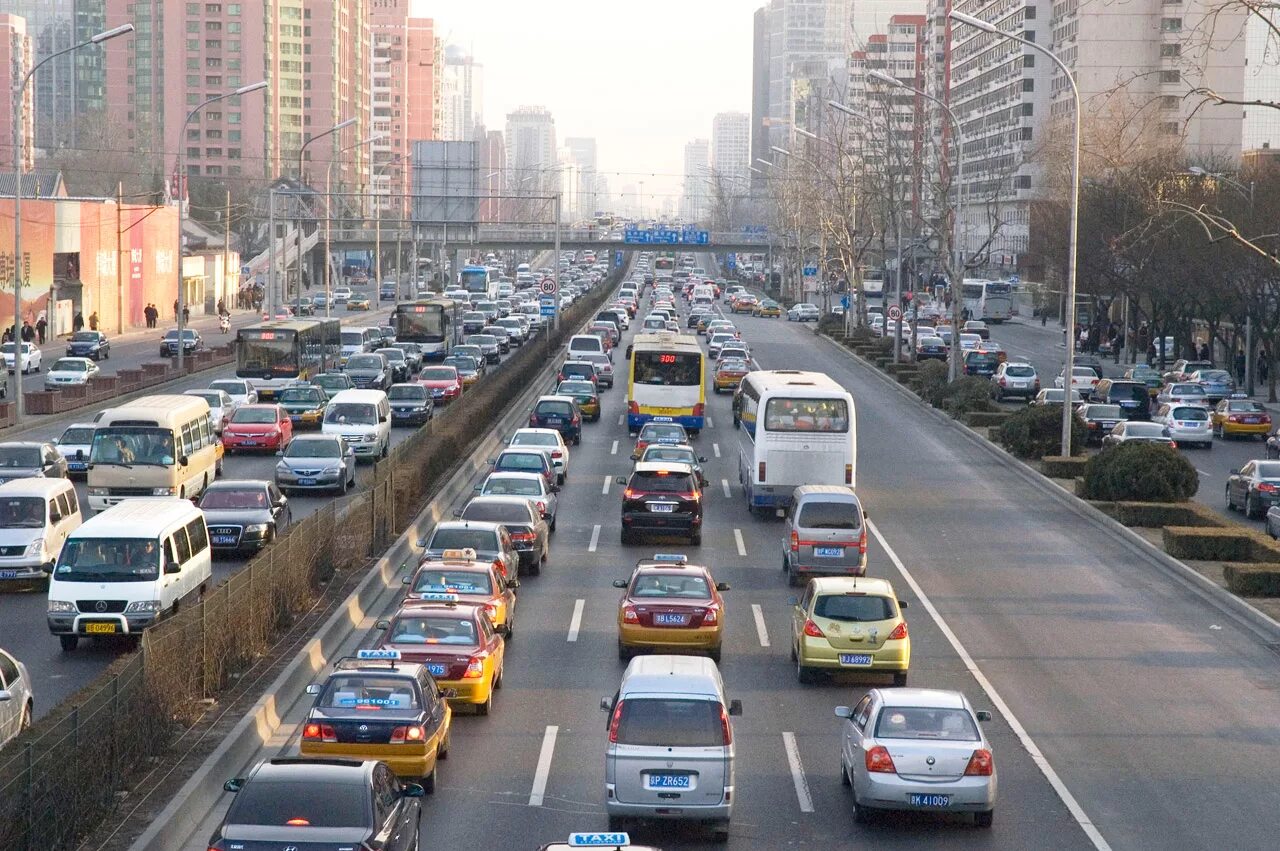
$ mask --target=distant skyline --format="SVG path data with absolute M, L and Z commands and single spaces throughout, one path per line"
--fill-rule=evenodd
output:
M 659 207 L 664 196 L 679 197 L 685 143 L 692 138 L 710 137 L 712 117 L 718 112 L 750 110 L 753 13 L 763 0 L 704 0 L 700 2 L 653 0 L 642 5 L 603 4 L 586 0 L 557 0 L 552 4 L 533 4 L 511 0 L 414 0 L 413 14 L 434 18 L 436 33 L 447 43 L 458 44 L 484 66 L 483 114 L 487 129 L 504 129 L 507 113 L 523 105 L 541 105 L 551 110 L 558 137 L 594 137 L 598 143 L 598 167 L 616 193 L 623 185 L 644 182 L 647 203 Z

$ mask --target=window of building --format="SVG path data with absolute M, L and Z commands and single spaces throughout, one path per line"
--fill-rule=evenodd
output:
M 222 121 L 222 113 L 219 111 L 208 111 L 204 113 L 206 119 L 212 122 Z
M 1169 43 L 1167 44 L 1161 44 L 1161 48 L 1160 55 L 1167 58 L 1178 57 L 1181 55 L 1181 43 Z
M 186 23 L 186 32 L 191 33 L 198 33 L 200 30 L 200 22 L 197 20 L 188 20 Z
M 1180 122 L 1172 121 L 1170 122 L 1161 122 L 1160 127 L 1161 134 L 1169 135 L 1178 135 L 1180 131 Z
M 221 32 L 222 28 L 222 25 L 220 21 L 205 21 L 205 28 L 206 32 Z
M 205 48 L 211 50 L 220 50 L 222 46 L 222 43 L 220 39 L 205 39 Z
M 228 113 L 227 122 L 231 125 L 239 125 L 241 122 L 241 113 L 236 112 Z
M 1015 189 L 1031 189 L 1031 175 L 1016 175 L 1014 177 L 1013 184 Z
M 213 15 L 221 14 L 222 9 L 221 4 L 215 3 L 206 3 L 205 8 L 206 14 Z
M 199 66 L 199 57 L 188 57 L 186 60 L 186 68 L 189 70 L 198 70 Z
M 186 77 L 186 85 L 189 87 L 195 87 L 199 85 L 200 76 L 197 74 L 188 74 Z
M 186 39 L 186 48 L 188 52 L 198 52 L 200 47 L 200 43 L 199 39 Z
M 186 151 L 186 156 L 189 158 L 199 158 L 201 149 L 198 147 L 188 147 Z
M 221 86 L 222 84 L 222 77 L 219 75 L 205 75 L 205 85 L 210 87 Z
M 1024 16 L 1026 20 L 1032 20 L 1036 18 L 1036 6 L 1028 4 L 1024 10 Z
M 1166 17 L 1161 19 L 1161 25 L 1160 27 L 1162 32 L 1181 32 L 1182 28 L 1182 18 Z
M 1022 92 L 1034 92 L 1034 79 L 1030 78 L 1024 78 L 1022 81 Z
M 1175 95 L 1166 95 L 1161 97 L 1160 102 L 1160 108 L 1163 110 L 1177 110 L 1180 108 L 1181 98 Z
M 188 2 L 186 5 L 186 14 L 194 16 L 199 15 L 200 11 L 199 3 L 194 3 Z
M 241 4 L 228 4 L 227 9 L 227 14 L 231 16 L 241 16 Z
M 227 138 L 228 142 L 239 143 L 242 137 L 240 130 L 231 130 L 227 132 Z M 235 153 L 235 157 L 239 154 L 238 150 L 232 149 Z M 231 153 L 229 150 L 229 156 Z
M 1180 82 L 1180 71 L 1176 70 L 1162 70 L 1160 73 L 1160 83 L 1176 83 Z
M 1025 54 L 1023 57 L 1023 67 L 1028 68 L 1033 68 L 1035 64 L 1035 58 L 1034 54 Z

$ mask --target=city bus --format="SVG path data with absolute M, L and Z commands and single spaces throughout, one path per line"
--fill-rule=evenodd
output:
M 963 304 L 968 318 L 998 324 L 1012 317 L 1012 285 L 1006 281 L 990 281 L 967 279 L 961 285 Z
M 338 318 L 308 318 L 308 319 L 269 321 L 239 329 L 236 340 L 237 360 L 236 377 L 247 380 L 258 393 L 259 400 L 273 399 L 279 391 L 297 381 L 308 379 L 339 365 L 341 326 Z
M 497 298 L 497 281 L 486 266 L 467 265 L 463 267 L 459 277 L 459 283 L 461 288 L 467 291 L 472 302 L 480 300 L 492 300 Z
M 630 432 L 638 432 L 645 423 L 657 417 L 681 424 L 694 436 L 703 428 L 705 407 L 705 373 L 703 352 L 696 338 L 668 331 L 636 335 L 630 351 L 630 365 L 628 373 L 628 407 L 627 422 Z
M 675 259 L 673 254 L 665 252 L 656 257 L 654 264 L 654 270 L 655 274 L 664 273 L 668 275 L 673 275 L 675 268 Z
M 400 304 L 392 318 L 397 342 L 418 343 L 426 360 L 442 360 L 448 356 L 455 342 L 455 335 L 461 326 L 460 321 L 462 306 L 459 302 L 444 298 L 433 298 Z
M 749 372 L 741 383 L 740 420 L 745 437 L 739 443 L 739 476 L 750 511 L 763 513 L 785 509 L 790 504 L 794 488 L 803 484 L 856 485 L 856 426 L 854 402 L 850 393 L 826 374 L 794 370 L 765 370 Z
M 861 286 L 863 298 L 867 313 L 883 313 L 885 307 L 884 298 L 884 280 L 882 271 L 864 273 Z

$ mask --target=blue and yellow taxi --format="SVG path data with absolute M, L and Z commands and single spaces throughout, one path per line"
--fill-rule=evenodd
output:
M 479 561 L 475 549 L 446 549 L 439 559 L 429 559 L 422 562 L 412 576 L 405 577 L 403 581 L 407 588 L 405 602 L 440 600 L 439 595 L 454 595 L 459 602 L 481 606 L 498 632 L 505 638 L 510 637 L 513 631 L 515 618 L 517 579 L 504 577 L 501 570 L 491 562 Z
M 305 757 L 328 758 L 337 757 L 384 761 L 398 776 L 421 783 L 427 792 L 434 792 L 438 761 L 448 757 L 452 712 L 447 700 L 453 696 L 451 689 L 442 689 L 423 664 L 404 661 L 396 650 L 364 650 L 358 651 L 357 657 L 340 659 L 324 682 L 309 685 L 306 692 L 317 697 L 301 731 L 300 754 Z

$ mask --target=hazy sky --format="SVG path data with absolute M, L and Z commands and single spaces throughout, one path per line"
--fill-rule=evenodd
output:
M 434 18 L 438 36 L 467 48 L 484 67 L 485 122 L 490 129 L 504 129 L 506 112 L 521 105 L 545 105 L 554 116 L 558 141 L 567 136 L 591 136 L 597 138 L 599 166 L 615 195 L 623 184 L 643 181 L 647 203 L 656 203 L 659 192 L 677 193 L 683 168 L 683 145 L 692 138 L 710 138 L 712 116 L 720 111 L 750 111 L 753 13 L 763 0 L 648 0 L 636 3 L 589 0 L 414 0 L 414 14 Z

